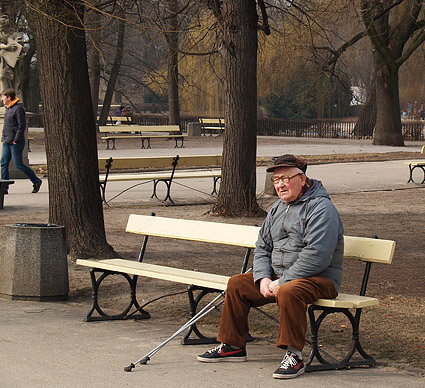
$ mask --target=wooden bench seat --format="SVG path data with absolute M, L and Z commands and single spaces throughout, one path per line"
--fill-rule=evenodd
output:
M 125 319 L 134 313 L 128 314 L 134 306 L 137 311 L 141 310 L 142 317 L 148 318 L 150 314 L 140 308 L 135 293 L 138 276 L 177 282 L 189 285 L 188 291 L 191 317 L 195 315 L 197 307 L 202 297 L 211 292 L 219 292 L 225 290 L 229 276 L 182 269 L 154 264 L 144 263 L 143 260 L 149 237 L 159 237 L 224 245 L 223 255 L 227 254 L 225 246 L 238 246 L 246 249 L 242 262 L 241 273 L 246 272 L 251 252 L 258 238 L 259 227 L 252 226 L 139 215 L 131 214 L 128 220 L 126 231 L 144 236 L 139 256 L 137 261 L 120 259 L 98 260 L 77 260 L 77 264 L 90 267 L 93 292 L 93 304 L 87 316 L 86 321 L 110 319 Z M 394 241 L 371 238 L 344 236 L 344 259 L 353 259 L 365 263 L 360 295 L 340 294 L 334 299 L 319 299 L 309 306 L 308 311 L 311 328 L 311 351 L 307 363 L 307 370 L 339 369 L 362 365 L 373 365 L 377 362 L 361 348 L 359 329 L 362 308 L 377 305 L 379 299 L 366 296 L 367 283 L 372 263 L 390 264 L 394 253 L 395 245 Z M 326 316 L 334 313 L 342 313 L 349 319 L 352 326 L 351 350 L 339 361 L 324 359 L 318 339 L 320 326 Z M 110 275 L 123 275 L 130 284 L 131 303 L 120 314 L 111 316 L 103 312 L 98 303 L 98 290 L 103 279 Z M 215 339 L 207 338 L 201 334 L 195 323 L 190 328 L 182 343 L 211 343 Z M 183 258 L 188 252 L 184 249 L 176 249 L 176 260 L 180 252 Z M 362 356 L 362 360 L 351 360 L 356 350 Z M 189 339 L 190 333 L 195 333 L 199 339 Z M 194 291 L 200 291 L 199 297 L 194 298 Z M 312 364 L 316 358 L 320 364 Z M 96 272 L 102 273 L 97 279 Z M 92 316 L 96 311 L 99 316 Z M 321 312 L 317 317 L 316 311 Z M 203 266 L 201 261 L 199 267 Z
M 420 184 L 424 184 L 425 182 L 425 159 L 421 160 L 404 162 L 404 163 L 409 166 L 409 178 L 407 183 L 418 183 L 420 182 L 415 182 L 413 178 L 413 173 L 416 168 L 420 168 L 422 170 L 423 174 L 423 178 Z M 425 146 L 423 146 L 421 150 L 421 154 L 425 154 Z
M 222 291 L 226 290 L 228 281 L 231 277 L 202 272 L 198 272 L 170 267 L 137 262 L 121 259 L 109 259 L 97 261 L 95 260 L 85 260 L 81 259 L 78 264 L 90 267 L 95 267 L 99 269 L 117 272 L 130 273 L 135 275 L 158 279 L 171 281 L 179 283 L 186 284 L 213 289 Z
M 99 180 L 102 192 L 103 203 L 107 204 L 106 195 L 107 182 L 128 181 L 140 181 L 141 183 L 153 181 L 153 192 L 151 198 L 167 202 L 174 204 L 171 194 L 171 190 L 172 182 L 176 179 L 189 179 L 212 178 L 213 182 L 213 188 L 210 195 L 217 195 L 218 191 L 218 184 L 221 177 L 221 170 L 210 168 L 213 166 L 220 166 L 222 162 L 222 155 L 203 155 L 181 156 L 177 155 L 176 157 L 167 156 L 161 157 L 117 158 L 99 159 L 99 169 L 106 168 L 106 173 L 99 176 Z M 149 168 L 160 168 L 169 167 L 171 170 L 165 171 L 126 173 L 111 173 L 112 171 L 120 169 L 140 169 Z M 164 182 L 167 191 L 165 197 L 161 200 L 157 194 L 157 190 L 159 182 Z M 203 169 L 196 169 L 191 171 L 185 170 L 176 170 L 177 165 L 180 167 L 203 167 Z M 113 198 L 115 198 L 127 190 L 127 188 Z
M 201 125 L 201 135 L 206 136 L 206 133 L 209 132 L 211 137 L 213 133 L 218 133 L 218 136 L 222 134 L 225 128 L 225 123 L 224 119 L 218 118 L 199 118 L 199 121 Z
M 141 139 L 141 149 L 151 149 L 151 138 L 169 138 L 175 140 L 175 148 L 184 148 L 184 139 L 186 136 L 181 134 L 180 126 L 176 125 L 143 126 L 137 125 L 107 125 L 105 126 L 99 126 L 99 132 L 108 134 L 106 136 L 102 136 L 101 139 L 107 141 L 107 150 L 116 150 L 116 139 Z M 112 142 L 112 148 L 110 143 L 110 142 Z

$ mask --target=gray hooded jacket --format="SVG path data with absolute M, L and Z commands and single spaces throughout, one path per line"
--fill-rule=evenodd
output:
M 343 226 L 336 208 L 332 203 L 326 190 L 320 181 L 311 180 L 312 184 L 306 193 L 298 200 L 288 206 L 283 200 L 278 200 L 271 209 L 261 227 L 254 254 L 253 273 L 255 282 L 259 282 L 263 277 L 272 279 L 274 275 L 278 277 L 280 284 L 299 278 L 305 278 L 317 275 L 324 277 L 332 281 L 338 292 L 342 279 L 342 264 L 344 247 L 343 232 Z

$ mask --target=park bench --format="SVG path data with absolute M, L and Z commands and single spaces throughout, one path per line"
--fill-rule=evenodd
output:
M 201 135 L 205 136 L 208 131 L 212 137 L 212 133 L 217 133 L 217 131 L 220 136 L 222 134 L 225 128 L 225 123 L 224 119 L 219 118 L 215 119 L 205 118 L 199 118 L 199 121 L 201 125 Z
M 107 120 L 106 125 L 117 125 L 118 121 L 121 125 L 129 125 L 133 123 L 132 118 L 131 116 L 108 116 Z M 97 122 L 99 122 L 100 116 L 97 117 Z
M 167 138 L 175 140 L 175 148 L 183 148 L 185 135 L 182 135 L 179 125 L 165 125 L 151 126 L 129 125 L 108 125 L 104 126 L 99 126 L 99 132 L 108 134 L 100 138 L 107 141 L 107 150 L 116 150 L 116 139 L 141 139 L 141 149 L 151 149 L 151 138 Z M 112 142 L 112 149 L 110 146 L 110 142 Z
M 137 301 L 136 290 L 138 276 L 171 281 L 189 285 L 188 292 L 191 317 L 195 314 L 200 300 L 208 293 L 225 291 L 230 277 L 226 276 L 146 263 L 143 260 L 148 240 L 150 236 L 198 242 L 204 242 L 224 245 L 223 255 L 226 255 L 226 246 L 239 246 L 246 249 L 242 262 L 242 273 L 246 272 L 251 251 L 255 246 L 258 235 L 259 227 L 211 222 L 168 218 L 131 214 L 128 220 L 126 231 L 144 236 L 138 260 L 115 259 L 97 260 L 77 260 L 77 264 L 90 267 L 90 271 L 93 293 L 93 304 L 86 318 L 87 321 L 114 319 L 126 319 L 135 313 L 129 313 L 134 305 L 143 318 L 150 318 L 149 313 L 143 310 Z M 308 371 L 346 368 L 363 365 L 375 365 L 376 361 L 362 349 L 360 342 L 360 321 L 362 308 L 378 305 L 378 298 L 365 296 L 372 263 L 391 264 L 395 246 L 394 241 L 369 238 L 345 236 L 344 259 L 353 259 L 365 263 L 364 273 L 359 295 L 353 295 L 341 293 L 334 299 L 319 299 L 309 306 L 308 312 L 311 328 L 311 350 L 308 361 Z M 325 317 L 334 313 L 342 313 L 349 319 L 352 327 L 351 349 L 341 360 L 328 360 L 323 357 L 319 342 L 319 328 Z M 119 315 L 107 315 L 99 305 L 98 297 L 100 284 L 108 275 L 121 275 L 129 282 L 131 296 L 130 303 Z M 204 337 L 193 322 L 182 342 L 186 344 L 193 343 L 213 343 L 215 339 Z M 176 250 L 176 257 L 180 251 L 182 257 L 187 256 L 187 252 L 183 247 Z M 351 360 L 356 350 L 362 356 L 362 360 Z M 197 334 L 198 339 L 188 339 L 191 333 Z M 195 299 L 194 290 L 201 291 Z M 319 360 L 319 364 L 313 365 L 315 359 Z M 319 316 L 315 316 L 316 310 L 321 312 Z M 96 311 L 98 316 L 92 316 Z
M 4 196 L 6 192 L 6 187 L 7 189 L 8 185 L 16 183 L 12 180 L 6 180 L 0 179 L 0 210 L 3 210 L 4 206 Z
M 212 166 L 221 166 L 222 162 L 222 155 L 199 155 L 181 156 L 177 155 L 176 157 L 168 156 L 151 157 L 103 158 L 98 158 L 99 170 L 106 169 L 106 173 L 99 176 L 103 202 L 107 205 L 106 194 L 107 182 L 128 181 L 141 181 L 124 190 L 113 198 L 111 200 L 122 194 L 124 192 L 143 183 L 153 182 L 153 192 L 151 198 L 159 200 L 157 191 L 159 183 L 163 182 L 166 187 L 166 194 L 162 201 L 174 204 L 171 194 L 171 187 L 174 180 L 185 179 L 213 178 L 213 188 L 210 195 L 216 195 L 218 192 L 218 183 L 221 178 L 221 169 L 211 169 Z M 128 170 L 152 168 L 170 169 L 166 171 L 146 172 L 111 174 L 112 167 L 115 170 L 127 169 Z M 188 168 L 196 168 L 192 170 L 180 170 L 176 171 L 177 166 Z
M 418 168 L 422 169 L 423 174 L 423 178 L 420 184 L 424 184 L 425 182 L 425 160 L 421 160 L 419 161 L 415 161 L 403 162 L 409 166 L 409 179 L 407 183 L 416 183 L 413 178 L 413 173 L 416 168 Z M 425 154 L 425 146 L 423 146 L 421 150 L 421 154 Z

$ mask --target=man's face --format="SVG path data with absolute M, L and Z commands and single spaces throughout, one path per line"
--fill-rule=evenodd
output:
M 4 105 L 9 105 L 11 101 L 10 97 L 7 96 L 2 94 L 1 97 L 2 101 Z
M 306 182 L 306 176 L 298 169 L 294 167 L 280 167 L 275 169 L 273 173 L 274 185 L 276 191 L 279 197 L 280 198 L 287 203 L 290 203 L 294 201 L 299 197 L 303 187 Z M 292 178 L 287 182 L 285 183 L 285 178 Z

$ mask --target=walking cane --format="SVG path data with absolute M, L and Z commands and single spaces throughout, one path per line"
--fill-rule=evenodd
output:
M 135 365 L 139 363 L 142 365 L 148 364 L 147 363 L 155 353 L 156 353 L 169 342 L 174 338 L 193 324 L 223 303 L 224 299 L 215 305 L 214 304 L 217 300 L 225 295 L 225 291 L 223 291 L 210 302 L 181 327 L 171 336 L 149 352 L 141 358 L 123 369 L 126 372 L 131 372 Z

